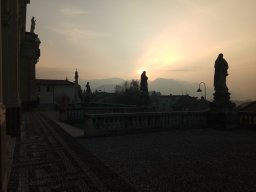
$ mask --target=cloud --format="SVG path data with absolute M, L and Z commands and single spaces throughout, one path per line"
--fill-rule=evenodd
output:
M 88 29 L 84 29 L 77 27 L 72 27 L 67 26 L 63 27 L 53 27 L 49 29 L 51 30 L 59 34 L 59 35 L 63 35 L 70 43 L 79 44 L 85 40 L 88 39 L 102 37 L 106 37 L 111 35 L 110 33 L 102 31 L 97 31 Z
M 70 67 L 63 67 L 61 68 L 41 66 L 37 66 L 37 75 L 36 73 L 37 78 L 50 79 L 65 79 L 67 77 L 72 77 L 72 76 L 74 73 L 74 68 Z
M 64 15 L 69 16 L 75 16 L 87 14 L 89 13 L 87 11 L 71 8 L 61 8 L 59 12 Z

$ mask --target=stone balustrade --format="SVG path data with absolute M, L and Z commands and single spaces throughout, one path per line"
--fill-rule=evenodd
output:
M 113 134 L 124 133 L 131 131 L 148 130 L 165 130 L 172 129 L 207 128 L 207 113 L 203 112 L 172 112 L 168 113 L 150 112 L 139 112 L 135 113 L 126 113 L 104 114 L 95 114 L 85 115 L 85 119 L 84 136 L 93 136 Z
M 59 109 L 59 120 L 65 122 L 72 123 L 76 122 L 80 122 L 84 120 L 84 116 L 85 114 L 83 108 L 69 108 L 67 109 Z
M 241 127 L 252 128 L 256 128 L 256 113 L 250 112 L 241 112 L 237 113 L 239 114 L 239 124 Z
M 59 112 L 59 118 L 61 121 L 73 123 L 71 122 L 80 122 L 84 120 L 84 115 L 89 114 L 97 114 L 116 113 L 120 113 L 139 112 L 146 112 L 153 111 L 156 109 L 153 107 L 84 107 L 80 108 L 72 108 L 60 109 Z
M 151 112 L 155 111 L 155 108 L 153 107 L 87 107 L 82 109 L 84 109 L 85 114 L 94 114 L 111 113 L 120 113 L 137 112 Z
M 159 112 L 134 112 L 135 109 L 131 108 L 123 107 L 108 107 L 110 108 L 102 107 L 104 108 L 98 107 L 86 108 L 72 108 L 60 110 L 59 117 L 61 121 L 73 123 L 82 122 L 84 123 L 84 132 L 85 136 L 92 136 L 114 134 L 123 133 L 131 131 L 150 130 L 150 129 L 161 130 L 175 129 L 204 128 L 211 127 L 210 125 L 214 123 L 211 120 L 213 115 L 222 115 L 220 114 L 213 114 L 206 112 L 171 112 L 167 113 Z M 218 128 L 224 129 L 232 122 L 232 128 L 256 128 L 256 113 L 248 112 L 238 112 L 221 118 L 219 117 L 217 118 L 218 122 L 221 126 Z M 230 119 L 232 116 L 232 121 L 225 120 L 222 119 Z

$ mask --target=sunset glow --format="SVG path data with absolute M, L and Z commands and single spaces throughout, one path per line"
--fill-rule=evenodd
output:
M 78 68 L 80 81 L 116 77 L 124 79 L 139 79 L 143 70 L 147 71 L 147 75 L 151 81 L 157 78 L 169 78 L 192 82 L 199 82 L 203 81 L 211 88 L 213 84 L 214 62 L 219 53 L 223 53 L 230 66 L 228 80 L 228 86 L 231 91 L 241 93 L 241 98 L 256 98 L 256 90 L 249 87 L 251 81 L 255 80 L 255 74 L 251 72 L 256 70 L 256 60 L 255 51 L 256 40 L 255 36 L 256 32 L 255 12 L 256 0 L 239 0 L 232 2 L 228 0 L 218 1 L 208 1 L 200 0 L 196 1 L 186 0 L 134 1 L 136 0 L 126 1 L 90 2 L 79 0 L 75 2 L 66 0 L 57 0 L 53 1 L 47 0 L 32 0 L 28 7 L 27 22 L 28 29 L 32 15 L 37 19 L 36 31 L 41 41 L 41 51 L 42 55 L 37 66 L 37 78 L 56 78 L 62 79 L 67 77 L 72 80 L 74 69 Z

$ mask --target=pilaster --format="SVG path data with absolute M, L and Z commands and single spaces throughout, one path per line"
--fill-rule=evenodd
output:
M 3 74 L 3 100 L 6 106 L 6 119 L 7 133 L 11 135 L 19 135 L 20 125 L 20 93 L 19 95 L 20 89 L 19 73 L 20 61 L 20 37 L 19 10 L 19 4 L 17 0 L 10 0 L 6 2 L 6 6 L 3 11 L 4 19 L 2 30 L 2 48 L 3 64 L 2 68 Z M 17 120 L 19 122 L 13 122 Z
M 6 19 L 3 17 L 2 10 L 3 0 L 0 0 L 1 19 L 0 20 L 0 190 L 1 192 L 6 191 L 3 187 L 4 185 L 3 181 L 4 181 L 5 170 L 6 166 L 5 167 L 6 159 L 6 136 L 5 117 L 5 107 L 3 103 L 3 82 L 2 59 L 2 20 Z
M 40 41 L 37 34 L 27 32 L 26 31 L 24 40 L 21 47 L 21 94 L 22 106 L 23 110 L 28 110 L 36 104 L 36 94 L 35 75 L 35 66 L 40 56 L 40 51 L 39 46 L 41 42 Z

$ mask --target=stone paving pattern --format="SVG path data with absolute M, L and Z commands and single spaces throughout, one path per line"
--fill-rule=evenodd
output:
M 206 192 L 210 191 L 215 192 L 256 192 L 256 131 L 239 130 L 229 131 L 214 130 L 208 129 L 202 130 L 175 130 L 167 132 L 158 132 L 119 136 L 79 139 L 79 142 L 87 149 L 101 160 L 105 164 L 133 185 L 138 191 L 167 192 L 197 192 L 199 191 Z
M 60 127 L 50 121 L 45 119 L 37 113 L 27 113 L 23 115 L 24 123 L 21 132 L 21 137 L 16 139 L 16 144 L 14 152 L 13 161 L 8 184 L 8 192 L 57 192 L 104 191 L 120 191 L 121 189 L 125 191 L 136 191 L 114 173 L 106 167 L 89 153 L 85 155 L 86 151 L 77 144 L 73 138 L 63 132 Z M 98 172 L 96 171 L 95 166 L 97 167 Z M 75 150 L 71 149 L 75 146 Z M 95 173 L 99 174 L 99 178 L 96 174 Z

